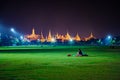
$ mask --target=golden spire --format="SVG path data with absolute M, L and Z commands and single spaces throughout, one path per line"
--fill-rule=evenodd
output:
M 65 38 L 66 40 L 70 40 L 71 38 L 70 34 L 67 32 L 65 36 Z
M 91 31 L 90 37 L 93 38 L 94 37 L 92 32 Z
M 49 30 L 48 38 L 51 38 L 51 31 Z
M 47 38 L 47 42 L 51 42 L 52 40 L 51 31 L 49 29 L 49 33 Z
M 43 42 L 45 42 L 45 39 L 42 32 L 41 33 L 41 37 L 40 41 Z
M 32 30 L 32 34 L 30 35 L 26 35 L 26 38 L 32 41 L 32 40 L 36 40 L 39 39 L 39 35 L 36 35 L 35 32 L 34 27 Z
M 34 27 L 32 30 L 32 33 L 34 36 L 35 32 Z
M 80 41 L 81 40 L 79 34 L 78 36 L 78 32 L 75 37 L 76 42 L 77 41 Z
M 87 41 L 91 39 L 95 39 L 95 37 L 94 37 L 92 32 L 91 32 L 89 37 L 85 38 L 85 41 Z

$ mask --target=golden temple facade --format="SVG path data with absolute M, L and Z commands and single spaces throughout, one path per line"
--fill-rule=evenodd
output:
M 46 42 L 44 41 L 48 42 L 52 42 L 54 40 L 52 39 L 61 40 L 61 42 L 72 40 L 77 41 L 81 41 L 82 40 L 78 33 L 77 33 L 75 37 L 71 37 L 71 36 L 68 31 L 66 34 L 67 35 L 62 35 L 57 33 L 54 37 L 52 35 L 50 29 L 47 37 L 46 35 L 46 38 L 44 37 L 42 31 L 40 35 L 35 33 L 35 29 L 33 27 L 32 32 L 33 33 L 29 35 L 25 35 L 25 38 L 31 41 L 34 40 L 40 40 L 42 42 Z M 95 39 L 94 35 L 91 33 L 89 37 L 84 38 L 85 41 L 87 41 L 91 39 Z
M 90 35 L 90 36 L 85 38 L 85 42 L 86 41 L 93 39 L 96 39 L 93 34 L 92 31 Z
M 25 35 L 25 38 L 29 39 L 30 41 L 39 39 L 39 37 L 40 35 L 35 34 L 35 32 L 34 27 L 32 30 L 32 34 L 28 35 Z

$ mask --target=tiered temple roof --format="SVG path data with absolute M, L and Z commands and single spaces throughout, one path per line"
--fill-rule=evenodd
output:
M 85 41 L 87 41 L 91 39 L 95 39 L 95 36 L 94 38 L 92 31 L 90 35 L 90 36 L 85 38 Z
M 81 41 L 81 38 L 78 33 L 77 33 L 75 37 L 71 37 L 71 36 L 67 31 L 66 35 L 61 35 L 57 33 L 55 36 L 56 37 L 52 37 L 50 29 L 48 35 L 47 37 L 46 35 L 46 40 L 44 37 L 42 31 L 40 35 L 37 35 L 35 32 L 34 27 L 32 30 L 32 34 L 28 35 L 25 35 L 25 39 L 26 38 L 31 41 L 34 40 L 38 40 L 38 39 L 42 42 L 48 41 L 46 42 L 52 42 L 53 38 L 57 40 L 57 39 L 63 41 L 61 42 L 67 41 L 73 39 L 75 41 Z M 86 42 L 87 41 L 91 39 L 95 39 L 95 38 L 92 33 L 91 33 L 89 37 L 84 38 Z
M 32 34 L 28 35 L 27 35 L 24 37 L 30 40 L 30 41 L 35 40 L 37 40 L 39 37 L 39 35 L 36 35 L 35 32 L 34 27 L 32 30 Z
M 78 32 L 74 38 L 75 41 L 80 41 L 81 39 L 79 35 L 78 36 Z
M 70 34 L 67 32 L 65 36 L 65 40 L 70 40 L 71 38 Z

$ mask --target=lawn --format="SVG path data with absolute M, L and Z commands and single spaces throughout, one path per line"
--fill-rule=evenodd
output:
M 113 49 L 108 47 L 102 47 L 80 46 L 82 47 L 76 46 L 33 46 L 22 46 L 18 47 L 0 47 L 0 80 L 91 80 L 120 80 L 120 48 L 118 47 Z M 90 56 L 86 57 L 77 57 L 75 56 L 79 48 L 81 48 L 83 52 L 88 54 Z M 72 56 L 68 57 L 67 54 L 72 54 Z

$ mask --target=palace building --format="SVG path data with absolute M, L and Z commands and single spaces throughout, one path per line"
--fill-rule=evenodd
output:
M 25 38 L 29 39 L 30 41 L 39 39 L 39 37 L 40 35 L 35 34 L 35 32 L 34 27 L 32 30 L 32 34 L 28 35 L 25 35 Z
M 54 38 L 55 39 L 58 40 L 62 42 L 71 40 L 71 39 L 75 41 L 81 41 L 81 38 L 78 33 L 77 33 L 75 37 L 71 37 L 71 36 L 68 31 L 66 34 L 67 35 L 62 35 L 57 33 L 54 37 L 52 35 L 50 29 L 48 35 L 48 37 L 47 35 L 45 39 L 44 37 L 42 31 L 40 35 L 35 33 L 35 29 L 33 27 L 32 31 L 32 34 L 29 35 L 25 35 L 24 38 L 30 40 L 30 41 L 35 40 L 40 40 L 42 42 L 46 42 L 44 41 L 48 42 L 52 42 Z M 93 34 L 92 32 L 89 37 L 84 38 L 84 41 L 87 41 L 91 39 L 95 39 L 94 35 Z
M 92 31 L 90 35 L 90 36 L 85 38 L 85 42 L 86 41 L 93 39 L 96 39 L 93 35 Z

